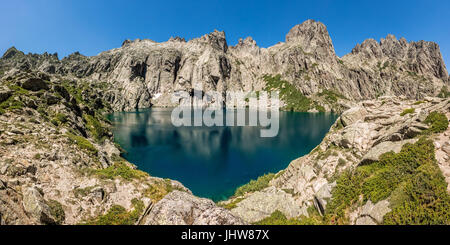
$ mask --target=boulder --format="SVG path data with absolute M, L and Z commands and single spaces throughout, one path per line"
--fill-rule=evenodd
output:
M 354 107 L 344 112 L 341 116 L 341 121 L 344 127 L 345 127 L 354 123 L 358 120 L 363 119 L 367 112 L 365 108 L 360 106 L 356 106 L 358 107 Z
M 373 219 L 367 216 L 363 216 L 358 218 L 357 219 L 355 224 L 358 225 L 377 225 L 373 220 Z
M 12 91 L 9 88 L 5 87 L 1 87 L 3 88 L 0 88 L 0 103 L 5 101 L 12 95 Z
M 7 185 L 6 187 L 6 183 L 4 183 L 0 178 L 0 190 L 6 189 Z
M 176 190 L 168 194 L 161 200 L 154 205 L 148 215 L 143 219 L 143 223 L 147 225 L 241 225 L 245 223 L 239 218 L 235 216 L 229 211 L 221 207 L 217 207 L 213 201 L 205 198 L 196 197 L 189 193 Z
M 284 214 L 288 218 L 297 217 L 301 215 L 307 215 L 294 199 L 291 194 L 289 194 L 272 186 L 262 191 L 258 191 L 251 194 L 243 200 L 236 204 L 237 207 L 231 210 L 232 213 L 237 216 L 240 217 L 249 223 L 253 223 L 261 220 L 269 216 L 274 212 L 278 210 Z
M 22 84 L 22 88 L 33 91 L 46 90 L 49 88 L 47 82 L 40 78 L 33 77 L 25 80 Z
M 51 209 L 46 203 L 41 192 L 35 187 L 29 187 L 24 190 L 23 195 L 23 206 L 25 211 L 33 218 L 38 222 L 45 224 L 56 224 L 55 218 L 51 214 Z
M 378 203 L 374 204 L 369 199 L 366 204 L 363 206 L 360 214 L 362 217 L 367 216 L 365 217 L 369 216 L 371 218 L 379 224 L 383 222 L 383 216 L 392 210 L 389 207 L 390 203 L 386 200 L 379 201 Z
M 396 153 L 400 152 L 404 144 L 409 143 L 413 144 L 418 140 L 416 139 L 408 139 L 410 140 L 396 141 L 397 142 L 386 141 L 379 144 L 370 149 L 362 159 L 360 163 L 360 165 L 368 164 L 379 160 L 379 157 L 383 154 L 392 151 Z

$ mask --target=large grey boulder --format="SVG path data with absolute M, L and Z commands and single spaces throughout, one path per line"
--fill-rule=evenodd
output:
M 244 224 L 244 222 L 239 218 L 233 215 L 226 209 L 216 206 L 212 200 L 196 197 L 189 193 L 177 190 L 168 194 L 161 200 L 154 205 L 148 215 L 143 219 L 143 223 L 149 225 L 235 225 Z
M 366 109 L 364 107 L 360 106 L 356 106 L 346 111 L 342 114 L 340 118 L 342 123 L 344 127 L 348 126 L 354 123 L 359 120 L 362 120 L 365 116 L 367 113 Z
M 370 149 L 362 159 L 360 164 L 362 165 L 364 164 L 368 164 L 372 162 L 378 161 L 380 156 L 385 153 L 392 151 L 395 153 L 399 153 L 401 150 L 404 144 L 408 143 L 413 144 L 418 140 L 416 139 L 408 139 L 410 140 L 396 141 L 395 142 L 387 141 L 383 142 L 377 145 Z
M 23 207 L 26 212 L 33 218 L 38 222 L 44 224 L 55 224 L 56 222 L 54 217 L 52 216 L 50 207 L 46 203 L 41 192 L 35 187 L 29 187 L 24 190 L 23 195 Z
M 247 197 L 243 200 L 236 204 L 237 207 L 231 210 L 233 214 L 240 217 L 249 223 L 253 223 L 261 220 L 269 216 L 274 212 L 278 210 L 282 212 L 287 218 L 292 218 L 297 217 L 301 215 L 307 215 L 306 211 L 296 202 L 292 195 L 285 192 L 281 190 L 277 189 L 273 186 L 272 186 L 262 191 L 259 191 L 252 193 Z
M 9 88 L 5 87 L 1 87 L 0 90 L 0 103 L 5 101 L 12 95 L 12 91 Z
M 24 81 L 23 81 L 22 85 L 21 85 L 24 89 L 33 91 L 46 90 L 48 89 L 48 84 L 43 79 L 35 77 L 31 77 L 33 78 L 29 78 Z

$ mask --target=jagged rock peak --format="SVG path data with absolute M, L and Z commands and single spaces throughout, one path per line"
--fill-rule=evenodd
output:
M 124 40 L 121 46 L 123 47 L 133 42 L 129 39 L 125 39 L 127 40 Z
M 241 38 L 239 39 L 237 45 L 236 43 L 236 47 L 256 47 L 257 45 L 256 41 L 251 37 L 250 36 L 244 39 Z
M 167 41 L 172 42 L 170 41 L 175 42 L 186 42 L 185 38 L 184 38 L 177 36 L 175 37 L 169 37 L 171 38 Z
M 311 19 L 293 27 L 286 36 L 286 43 L 294 43 L 298 44 L 307 52 L 324 52 L 329 53 L 326 55 L 335 55 L 334 47 L 326 27 L 323 23 Z
M 23 52 L 18 50 L 13 46 L 7 50 L 2 57 L 4 59 L 8 59 L 15 56 L 16 54 L 20 54 L 24 55 L 24 53 Z
M 210 45 L 215 49 L 222 50 L 220 51 L 226 52 L 228 48 L 227 42 L 226 39 L 225 32 L 223 31 L 214 30 L 214 31 L 199 38 L 195 38 L 189 42 L 193 42 L 200 43 Z

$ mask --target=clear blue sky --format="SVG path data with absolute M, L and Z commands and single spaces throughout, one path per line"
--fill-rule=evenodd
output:
M 95 55 L 103 51 L 120 46 L 124 39 L 147 38 L 157 41 L 165 41 L 172 36 L 180 36 L 189 39 L 211 32 L 216 29 L 225 31 L 229 45 L 234 45 L 240 37 L 252 36 L 261 47 L 267 47 L 284 40 L 290 28 L 308 19 L 319 20 L 326 25 L 333 41 L 337 54 L 341 56 L 351 51 L 354 46 L 368 38 L 380 39 L 390 33 L 398 37 L 404 37 L 408 40 L 424 40 L 438 42 L 445 61 L 450 62 L 450 0 L 434 1 L 402 1 L 398 0 L 354 1 L 281 1 L 247 1 L 191 0 L 147 1 L 119 0 L 97 1 L 79 0 L 75 1 L 65 0 L 0 0 L 0 53 L 3 54 L 7 48 L 14 46 L 27 53 L 57 52 L 61 58 L 73 52 L 78 51 L 86 55 Z

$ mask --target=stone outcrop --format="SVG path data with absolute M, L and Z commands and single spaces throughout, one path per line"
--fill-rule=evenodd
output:
M 149 213 L 143 223 L 149 225 L 166 225 L 170 224 L 181 225 L 198 225 L 202 224 L 209 225 L 234 225 L 245 224 L 241 219 L 234 216 L 226 209 L 216 206 L 213 201 L 208 199 L 195 197 L 185 192 L 173 191 L 167 195 L 160 201 L 152 207 Z

